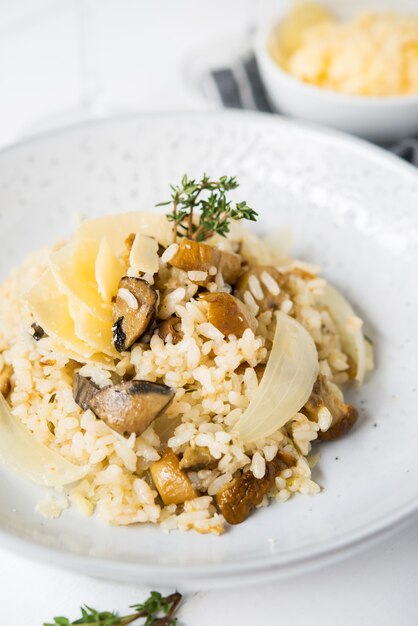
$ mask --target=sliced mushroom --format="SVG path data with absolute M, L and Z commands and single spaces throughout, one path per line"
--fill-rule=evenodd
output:
M 180 464 L 180 468 L 190 471 L 197 471 L 205 469 L 213 469 L 218 465 L 218 461 L 212 457 L 208 448 L 206 447 L 193 447 L 188 444 L 183 454 Z
M 241 337 L 246 329 L 250 329 L 255 333 L 257 326 L 257 322 L 255 318 L 244 303 L 230 294 L 224 292 L 202 293 L 200 298 L 208 303 L 208 320 L 212 324 L 226 336 L 233 335 L 237 337 Z
M 188 500 L 197 497 L 197 493 L 193 487 L 186 473 L 180 468 L 180 464 L 178 458 L 171 449 L 167 449 L 162 458 L 158 461 L 152 464 L 150 468 L 151 477 L 158 492 L 165 505 L 174 504 L 181 504 Z
M 255 478 L 251 471 L 242 473 L 220 489 L 216 495 L 217 504 L 221 512 L 229 524 L 237 524 L 241 523 L 246 519 L 253 509 L 261 503 L 264 497 L 274 484 L 276 476 L 283 470 L 294 465 L 295 459 L 289 454 L 282 451 L 279 451 L 275 458 L 266 464 L 266 469 L 265 476 L 261 479 Z
M 77 373 L 76 373 L 74 377 L 73 386 L 73 396 L 76 403 L 84 410 L 88 410 L 90 407 L 90 402 L 95 395 L 100 391 L 100 387 L 88 378 L 84 377 Z
M 170 260 L 171 265 L 185 271 L 198 271 L 207 272 L 207 279 L 198 283 L 204 285 L 211 281 L 213 277 L 209 273 L 211 266 L 221 271 L 224 281 L 232 285 L 236 282 L 241 272 L 241 259 L 240 255 L 220 250 L 207 244 L 187 239 L 182 239 L 176 253 Z
M 175 393 L 173 389 L 165 385 L 142 380 L 132 380 L 103 388 L 93 395 L 89 403 L 90 409 L 111 428 L 123 435 L 134 433 L 138 435 L 142 434 L 154 420 L 166 410 L 173 400 Z
M 36 323 L 36 322 L 31 325 L 31 327 L 34 331 L 32 337 L 37 341 L 38 341 L 43 338 L 47 337 L 47 335 L 41 326 Z
M 180 323 L 180 318 L 173 316 L 163 321 L 158 325 L 157 332 L 158 336 L 166 343 L 171 336 L 171 341 L 174 346 L 181 341 L 183 337 L 183 333 L 179 330 L 177 328 Z
M 145 332 L 155 317 L 157 300 L 157 294 L 154 288 L 146 281 L 142 279 L 131 277 L 123 277 L 120 282 L 116 301 L 113 306 L 112 314 L 114 325 L 112 330 L 113 334 L 114 345 L 119 352 L 129 349 Z
M 339 438 L 349 432 L 357 420 L 358 416 L 358 411 L 354 406 L 344 403 L 339 396 L 338 393 L 324 375 L 320 374 L 315 382 L 311 396 L 302 411 L 311 421 L 318 421 L 319 412 L 324 406 L 328 409 L 332 416 L 332 422 L 330 428 L 324 432 L 320 431 L 318 434 L 319 439 L 328 441 Z
M 260 265 L 247 270 L 239 279 L 234 290 L 234 295 L 241 300 L 245 302 L 245 292 L 249 291 L 253 294 L 261 312 L 269 310 L 275 310 L 279 309 L 284 300 L 288 298 L 285 292 L 286 282 L 285 276 L 274 267 Z M 255 295 L 251 289 L 252 277 L 254 277 L 260 286 L 260 295 L 257 291 Z M 269 277 L 277 284 L 276 288 L 268 287 Z
M 9 394 L 11 390 L 11 377 L 13 373 L 13 369 L 11 365 L 5 365 L 0 373 L 0 393 L 6 398 Z

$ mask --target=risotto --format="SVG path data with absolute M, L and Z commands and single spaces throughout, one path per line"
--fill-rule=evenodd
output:
M 330 440 L 347 432 L 357 419 L 357 409 L 344 402 L 342 387 L 352 379 L 362 382 L 366 371 L 372 367 L 370 350 L 362 331 L 362 323 L 343 296 L 318 275 L 318 268 L 286 257 L 237 222 L 231 223 L 227 234 L 212 233 L 204 240 L 177 236 L 172 222 L 164 214 L 135 212 L 85 221 L 67 242 L 33 254 L 5 280 L 0 295 L 0 458 L 26 477 L 51 488 L 37 508 L 44 515 L 55 518 L 71 505 L 88 517 L 94 513 L 107 522 L 118 525 L 145 523 L 159 524 L 165 530 L 177 529 L 220 534 L 228 524 L 237 524 L 271 501 L 284 502 L 296 493 L 312 495 L 321 491 L 310 472 L 319 455 L 310 455 L 313 440 Z M 1 438 L 6 426 L 14 436 Z

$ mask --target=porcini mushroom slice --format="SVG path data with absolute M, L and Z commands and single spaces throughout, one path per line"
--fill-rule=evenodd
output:
M 0 372 L 0 392 L 6 399 L 11 390 L 11 376 L 13 372 L 13 369 L 11 365 L 6 365 Z
M 275 458 L 266 464 L 266 471 L 264 477 L 260 479 L 255 478 L 251 471 L 242 472 L 219 490 L 216 495 L 216 502 L 221 512 L 229 524 L 238 524 L 244 521 L 255 507 L 261 503 L 264 497 L 274 484 L 274 481 L 281 471 L 293 465 L 296 461 L 292 456 L 285 452 L 279 451 Z
M 144 333 L 153 320 L 156 312 L 157 294 L 154 288 L 145 280 L 133 277 L 123 277 L 120 282 L 116 301 L 113 306 L 112 316 L 113 320 L 113 338 L 116 349 L 121 352 L 130 348 Z
M 319 431 L 318 438 L 325 441 L 333 440 L 343 436 L 350 431 L 356 422 L 358 417 L 358 411 L 354 406 L 344 403 L 339 394 L 339 390 L 331 383 L 327 379 L 324 375 L 320 374 L 315 383 L 310 398 L 301 411 L 312 421 L 318 421 L 321 409 L 325 407 L 331 413 L 332 419 L 331 425 L 327 431 Z
M 167 449 L 162 458 L 158 461 L 152 464 L 150 468 L 151 477 L 157 490 L 165 505 L 174 504 L 180 504 L 186 501 L 197 497 L 197 493 L 193 487 L 186 473 L 180 467 L 179 461 L 177 457 L 171 449 Z
M 201 294 L 200 298 L 208 303 L 208 320 L 212 324 L 226 336 L 233 335 L 237 337 L 241 337 L 246 329 L 251 329 L 254 333 L 257 327 L 257 322 L 255 318 L 248 309 L 245 304 L 230 294 L 223 292 L 217 292 L 209 293 L 210 292 Z
M 91 410 L 111 428 L 123 435 L 134 433 L 138 435 L 142 434 L 154 420 L 166 410 L 174 398 L 174 390 L 166 385 L 142 380 L 132 380 L 103 388 L 92 397 L 89 404 Z
M 183 454 L 180 463 L 180 468 L 190 471 L 197 471 L 205 469 L 213 469 L 218 465 L 218 460 L 214 459 L 210 453 L 209 449 L 206 447 L 193 447 L 188 444 Z
M 241 272 L 241 257 L 237 254 L 219 250 L 219 249 L 207 244 L 187 239 L 182 239 L 174 256 L 170 259 L 169 263 L 173 266 L 186 271 L 196 271 L 207 272 L 207 278 L 203 281 L 199 281 L 199 284 L 205 285 L 213 279 L 209 272 L 213 266 L 223 274 L 224 281 L 232 285 L 236 282 Z
M 158 325 L 157 332 L 158 336 L 166 343 L 171 336 L 171 341 L 174 346 L 181 341 L 183 337 L 182 331 L 177 329 L 181 322 L 179 318 L 175 316 L 171 316 L 171 317 L 163 321 Z
M 77 372 L 74 377 L 73 386 L 73 396 L 75 401 L 82 409 L 86 411 L 90 408 L 90 401 L 99 390 L 100 392 L 100 388 L 88 378 L 82 376 Z

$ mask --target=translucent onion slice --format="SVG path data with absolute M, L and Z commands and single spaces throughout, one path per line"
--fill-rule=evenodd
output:
M 85 476 L 90 469 L 86 466 L 77 466 L 68 461 L 57 453 L 38 441 L 31 433 L 12 413 L 2 394 L 0 392 L 0 461 L 12 470 L 28 480 L 43 486 L 54 487 L 65 485 L 79 480 Z
M 352 307 L 343 295 L 334 287 L 327 283 L 324 292 L 319 298 L 319 303 L 326 307 L 335 323 L 341 340 L 341 344 L 344 352 L 352 359 L 356 366 L 356 372 L 355 379 L 362 385 L 367 368 L 367 349 L 366 342 L 359 319 Z
M 318 355 L 314 342 L 307 330 L 296 320 L 281 312 L 277 312 L 277 324 L 271 352 L 263 377 L 256 393 L 250 404 L 235 426 L 245 444 L 268 436 L 287 423 L 306 403 L 310 395 L 319 370 Z

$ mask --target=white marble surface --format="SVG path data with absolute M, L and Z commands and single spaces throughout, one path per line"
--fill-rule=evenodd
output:
M 36 130 L 92 115 L 104 115 L 136 110 L 204 109 L 217 105 L 205 101 L 189 78 L 200 56 L 224 42 L 234 42 L 247 33 L 254 22 L 272 2 L 266 0 L 100 0 L 0 0 L 0 147 Z M 418 622 L 418 528 L 416 524 L 382 544 L 352 559 L 306 576 L 253 589 L 219 592 L 204 591 L 186 598 L 179 617 L 181 626 L 219 626 L 290 623 L 296 626 L 311 624 L 350 626 L 415 626 Z M 86 603 L 101 609 L 123 609 L 145 598 L 149 590 L 132 586 L 107 583 L 55 569 L 53 565 L 40 565 L 0 550 L 0 623 L 9 626 L 39 626 L 57 613 L 77 617 L 79 604 Z

